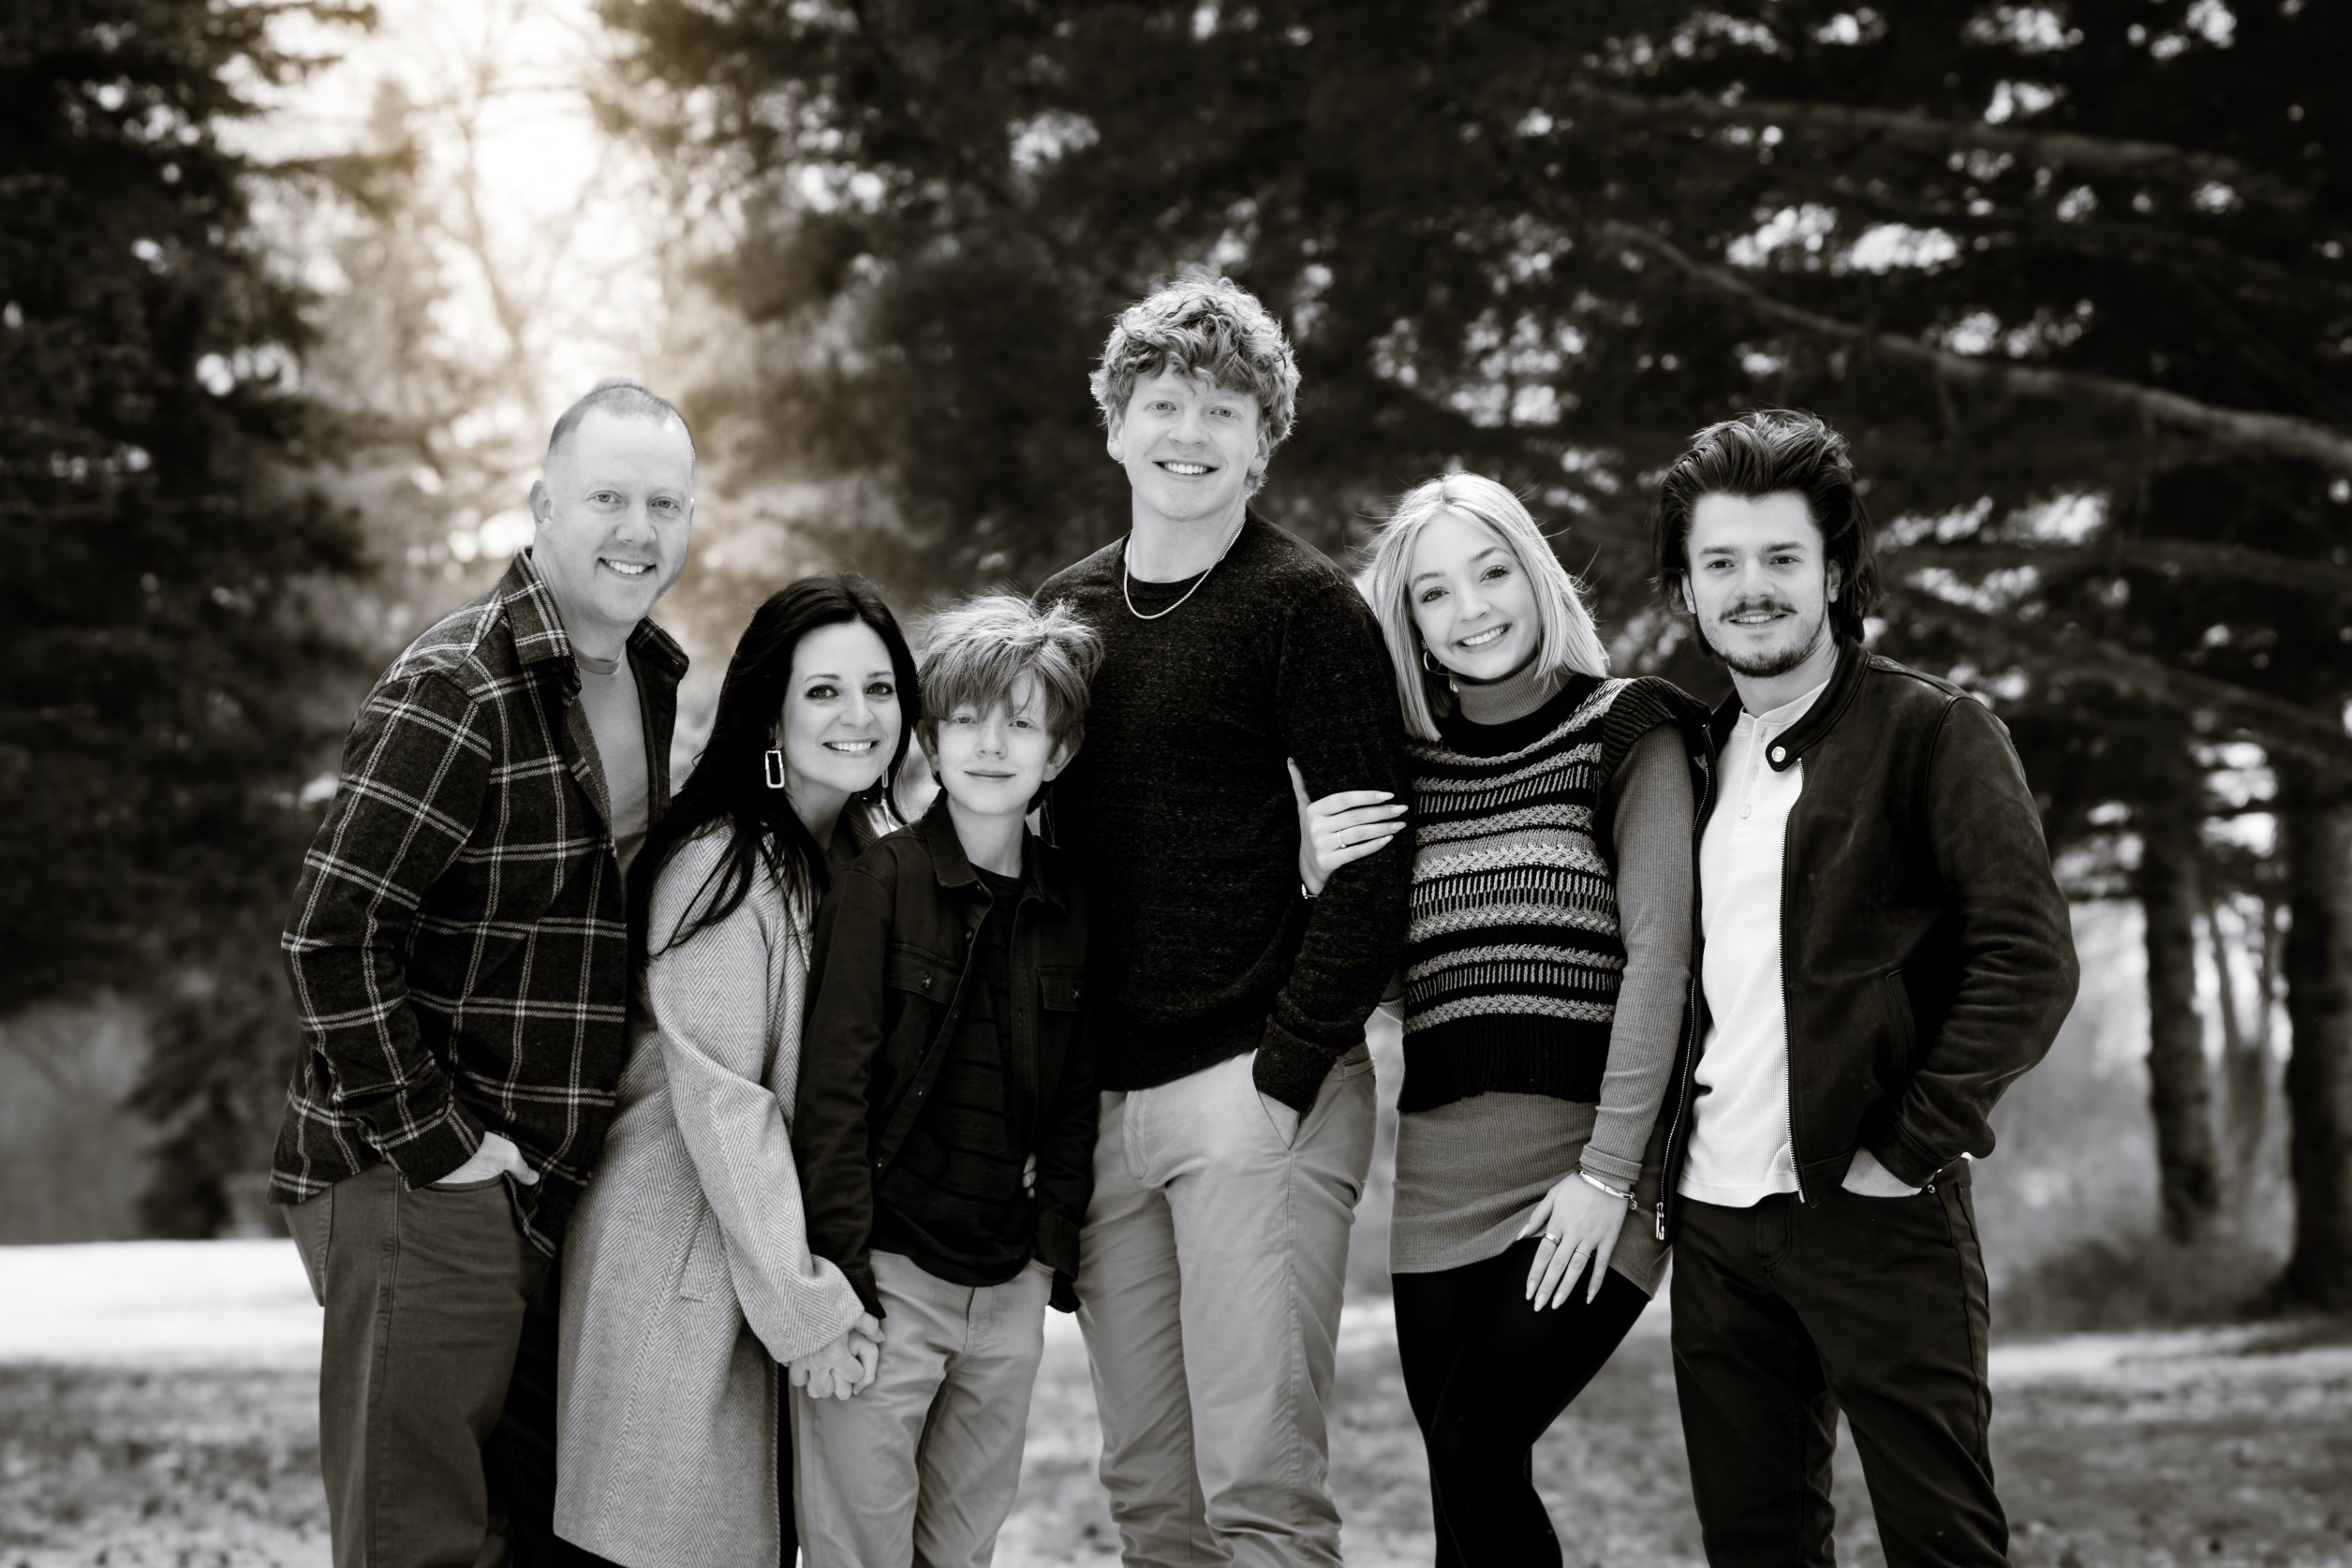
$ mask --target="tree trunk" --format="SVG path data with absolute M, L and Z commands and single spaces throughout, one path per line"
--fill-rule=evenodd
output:
M 2341 785 L 2321 791 L 2321 770 L 2281 759 L 2282 845 L 2286 860 L 2290 925 L 2283 963 L 2286 1012 L 2292 1033 L 2291 1054 L 2285 1073 L 2289 1123 L 2289 1173 L 2296 1205 L 2292 1251 L 2279 1292 L 2288 1305 L 2352 1309 L 2352 806 L 2343 801 Z
M 2144 910 L 2150 1030 L 2149 1082 L 2158 1164 L 2160 1213 L 2164 1233 L 2177 1242 L 2192 1242 L 2207 1233 L 2219 1212 L 2222 1191 L 2213 1120 L 2211 1086 L 2197 995 L 2196 926 L 2200 903 L 2196 821 L 2192 813 L 2160 809 L 2144 818 L 2138 883 Z
M 2214 957 L 2224 1043 L 2222 1082 L 2225 1092 L 2227 1158 L 2231 1170 L 2229 1187 L 2241 1209 L 2250 1195 L 2256 1161 L 2268 1121 L 2271 1011 L 2275 994 L 2268 902 L 2256 899 L 2257 916 L 2244 922 L 2245 931 L 2235 939 L 2224 915 L 2226 900 L 2215 899 L 2207 905 L 2205 926 Z M 2235 951 L 2251 949 L 2255 959 L 2254 1014 L 2249 1024 L 2232 957 Z

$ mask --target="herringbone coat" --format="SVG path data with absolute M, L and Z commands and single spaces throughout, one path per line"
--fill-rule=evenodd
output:
M 834 1265 L 809 1256 L 790 1135 L 806 993 L 808 917 L 762 868 L 742 908 L 678 947 L 658 951 L 697 901 L 725 841 L 712 832 L 683 844 L 661 872 L 652 898 L 650 960 L 635 1010 L 618 1113 L 564 1248 L 556 1530 L 563 1537 L 629 1568 L 775 1562 L 778 1558 L 777 1426 L 781 1364 L 807 1354 L 840 1335 L 861 1312 L 856 1294 Z

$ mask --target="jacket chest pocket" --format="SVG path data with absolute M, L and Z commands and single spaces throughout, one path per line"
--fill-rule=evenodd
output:
M 459 852 L 449 874 L 463 877 L 472 893 L 473 903 L 492 923 L 523 930 L 554 912 L 584 912 L 590 908 L 587 880 L 599 874 L 599 822 L 561 757 L 552 756 L 510 769 L 486 796 L 475 837 Z M 616 915 L 620 902 L 615 896 L 610 905 Z
M 961 968 L 926 950 L 906 943 L 892 943 L 885 956 L 883 979 L 887 989 L 943 1006 L 952 1000 Z
M 1078 967 L 1040 967 L 1039 977 L 1041 1072 L 1055 1077 L 1075 1034 L 1082 1013 L 1084 969 Z
M 957 988 L 961 968 L 931 951 L 909 943 L 893 943 L 886 952 L 883 968 L 885 1035 L 880 1066 L 891 1078 L 901 1078 L 912 1071 L 944 1018 Z
M 1040 967 L 1039 977 L 1042 1008 L 1048 1014 L 1076 1014 L 1081 1009 L 1083 969 L 1076 967 Z

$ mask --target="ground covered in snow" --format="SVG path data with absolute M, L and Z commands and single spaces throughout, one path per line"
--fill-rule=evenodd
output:
M 0 1249 L 0 1568 L 324 1565 L 324 1505 L 316 1469 L 315 1365 L 318 1320 L 290 1243 L 261 1241 Z M 2299 1568 L 2352 1563 L 2352 1327 L 2305 1324 L 2181 1334 L 2084 1337 L 1996 1347 L 1996 1455 L 2020 1568 L 2197 1564 Z M 1538 1450 L 1538 1476 L 1573 1564 L 1697 1564 L 1661 1307 Z M 1420 1452 L 1403 1400 L 1384 1301 L 1351 1308 L 1343 1347 L 1333 1459 L 1352 1565 L 1430 1561 Z M 1021 1500 L 997 1557 L 1008 1568 L 1114 1562 L 1115 1540 L 1092 1470 L 1097 1434 L 1082 1348 L 1069 1321 L 1056 1314 L 1033 1417 Z M 1840 1454 L 1841 1561 L 1881 1562 L 1851 1451 Z

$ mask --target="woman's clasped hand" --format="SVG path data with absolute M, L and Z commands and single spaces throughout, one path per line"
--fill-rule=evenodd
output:
M 880 1323 L 870 1314 L 861 1313 L 855 1324 L 821 1348 L 789 1365 L 790 1384 L 805 1391 L 811 1398 L 849 1398 L 866 1388 L 876 1377 L 884 1332 Z

